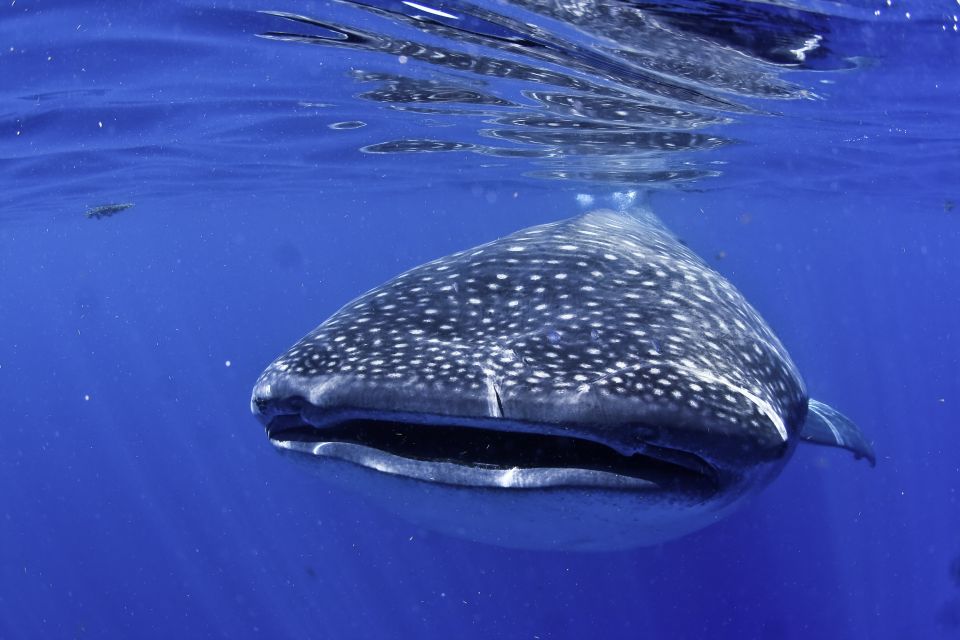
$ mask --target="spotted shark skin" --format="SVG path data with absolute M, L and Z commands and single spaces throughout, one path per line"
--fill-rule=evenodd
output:
M 737 290 L 682 244 L 650 212 L 599 210 L 559 222 L 528 228 L 487 244 L 429 262 L 404 273 L 352 301 L 272 363 L 257 381 L 250 404 L 278 448 L 315 461 L 337 462 L 340 475 L 353 478 L 360 467 L 378 476 L 372 483 L 382 494 L 384 481 L 396 480 L 411 503 L 429 484 L 432 492 L 452 495 L 457 515 L 427 517 L 438 528 L 510 546 L 606 548 L 657 542 L 707 524 L 774 478 L 792 453 L 808 421 L 817 422 L 808 441 L 846 448 L 873 461 L 870 445 L 852 422 L 831 408 L 808 412 L 808 396 L 801 376 L 778 338 Z M 562 438 L 600 444 L 625 458 L 642 456 L 669 469 L 652 475 L 620 473 L 616 464 L 554 465 L 542 460 L 529 466 L 463 459 L 406 449 L 400 453 L 361 442 L 324 437 L 335 428 L 359 420 L 381 429 L 454 427 L 453 438 L 480 431 Z M 461 515 L 478 491 L 494 488 L 508 498 L 506 513 L 485 493 L 488 515 L 505 526 L 473 536 Z M 567 515 L 585 504 L 571 536 L 558 535 L 549 489 Z M 512 526 L 518 508 L 543 522 Z M 582 523 L 586 516 L 614 524 L 594 529 Z M 687 470 L 709 479 L 709 487 L 686 477 Z M 299 428 L 297 440 L 282 436 L 289 425 Z M 626 508 L 633 512 L 620 520 L 610 512 Z M 673 468 L 681 480 L 664 479 Z M 349 481 L 365 486 L 367 476 Z

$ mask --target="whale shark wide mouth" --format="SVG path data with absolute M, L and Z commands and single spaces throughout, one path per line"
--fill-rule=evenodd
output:
M 532 425 L 498 421 L 459 420 L 455 417 L 348 412 L 343 415 L 307 421 L 299 414 L 275 415 L 267 423 L 267 432 L 273 444 L 282 449 L 320 457 L 339 459 L 383 472 L 436 483 L 465 486 L 530 489 L 555 487 L 666 491 L 702 499 L 718 491 L 717 472 L 710 464 L 692 453 L 644 445 L 642 453 L 624 454 L 605 444 L 590 439 L 535 430 Z

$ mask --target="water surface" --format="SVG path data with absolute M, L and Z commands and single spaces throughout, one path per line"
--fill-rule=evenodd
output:
M 956 2 L 384 2 L 17 2 L 0 8 L 0 432 L 2 505 L 0 509 L 0 637 L 585 637 L 960 637 L 959 531 L 960 303 L 960 139 L 960 45 Z M 313 480 L 275 454 L 247 407 L 251 385 L 266 363 L 352 297 L 413 265 L 532 225 L 635 199 L 647 200 L 687 243 L 742 290 L 781 336 L 815 395 L 849 413 L 873 439 L 880 463 L 872 470 L 840 450 L 799 450 L 782 477 L 744 510 L 709 529 L 655 548 L 603 555 L 519 552 L 472 544 L 422 530 Z M 134 205 L 91 217 L 97 206 Z

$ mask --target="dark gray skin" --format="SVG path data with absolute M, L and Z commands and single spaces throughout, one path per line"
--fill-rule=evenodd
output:
M 709 524 L 775 477 L 801 439 L 842 447 L 873 460 L 872 450 L 853 423 L 825 405 L 809 400 L 802 380 L 781 342 L 733 286 L 684 246 L 648 212 L 595 211 L 565 221 L 529 228 L 488 244 L 430 262 L 405 273 L 349 303 L 267 368 L 253 389 L 252 408 L 277 447 L 428 525 L 464 536 L 518 547 L 613 548 L 658 542 Z

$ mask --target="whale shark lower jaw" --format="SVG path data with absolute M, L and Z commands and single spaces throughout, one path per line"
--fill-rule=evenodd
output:
M 647 444 L 631 454 L 589 438 L 563 435 L 558 425 L 541 425 L 504 419 L 476 418 L 349 409 L 320 409 L 299 402 L 299 410 L 283 412 L 263 401 L 258 416 L 275 448 L 324 480 L 358 494 L 418 526 L 473 541 L 505 547 L 542 550 L 607 551 L 661 543 L 701 528 L 723 517 L 744 495 L 750 484 L 741 477 L 738 490 L 733 489 L 728 477 L 694 454 Z M 289 398 L 277 405 L 289 405 Z

